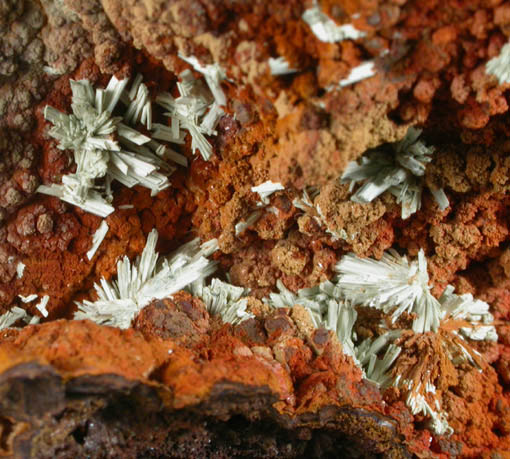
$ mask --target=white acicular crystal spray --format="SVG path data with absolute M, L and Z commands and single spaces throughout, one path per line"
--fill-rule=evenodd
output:
M 466 294 L 458 295 L 454 293 L 454 286 L 448 285 L 439 300 L 441 304 L 441 320 L 445 322 L 449 320 L 458 321 L 464 321 L 464 325 L 460 329 L 461 334 L 468 338 L 478 341 L 482 340 L 487 341 L 497 341 L 498 337 L 496 329 L 493 323 L 495 319 L 489 311 L 489 306 L 486 302 L 476 299 L 470 294 Z
M 187 130 L 192 137 L 192 152 L 199 151 L 204 160 L 209 160 L 212 155 L 212 147 L 204 135 L 216 135 L 215 127 L 224 113 L 221 106 L 226 104 L 226 98 L 219 82 L 225 77 L 220 68 L 216 66 L 201 67 L 196 58 L 184 58 L 180 56 L 205 75 L 210 91 L 206 89 L 200 80 L 196 80 L 191 71 L 186 70 L 180 74 L 181 81 L 177 85 L 180 95 L 177 99 L 168 93 L 162 93 L 156 98 L 156 102 L 168 111 L 164 114 L 171 118 L 171 127 L 159 124 L 153 126 L 155 130 L 153 136 L 157 139 L 165 140 L 177 144 L 184 143 L 185 134 L 182 129 Z
M 369 203 L 386 191 L 390 191 L 401 205 L 402 209 L 401 215 L 404 220 L 421 208 L 421 196 L 426 165 L 432 160 L 433 148 L 425 145 L 422 141 L 418 140 L 421 130 L 410 127 L 404 139 L 393 144 L 394 155 L 381 151 L 373 151 L 362 157 L 359 163 L 355 161 L 349 163 L 341 179 L 342 184 L 350 182 L 351 192 L 357 182 L 363 182 L 362 186 L 350 197 L 352 201 L 362 203 Z M 440 190 L 431 191 L 441 210 L 447 209 L 449 203 L 444 191 Z
M 510 43 L 506 43 L 502 48 L 499 55 L 489 60 L 486 65 L 486 73 L 497 77 L 499 84 L 510 83 Z
M 87 257 L 90 261 L 92 259 L 105 237 L 109 229 L 109 227 L 105 220 L 103 220 L 98 228 L 94 234 L 92 238 L 92 244 L 91 248 L 87 251 Z
M 440 435 L 449 434 L 453 432 L 447 421 L 448 413 L 444 410 L 441 391 L 435 387 L 445 365 L 462 366 L 469 365 L 481 370 L 483 364 L 480 354 L 470 346 L 467 339 L 493 341 L 498 340 L 488 303 L 473 298 L 471 294 L 455 295 L 453 287 L 448 286 L 439 300 L 431 295 L 426 260 L 423 250 L 418 253 L 417 259 L 411 261 L 392 250 L 383 255 L 382 260 L 362 259 L 352 254 L 345 255 L 336 266 L 338 277 L 311 288 L 301 289 L 296 294 L 287 289 L 281 281 L 277 281 L 278 293 L 272 293 L 264 301 L 275 307 L 290 307 L 301 305 L 308 311 L 314 325 L 335 331 L 345 351 L 364 372 L 364 376 L 376 384 L 383 390 L 392 386 L 399 389 L 412 413 L 426 416 L 431 430 Z M 392 325 L 383 320 L 377 328 L 385 330 L 382 334 L 367 338 L 358 344 L 354 327 L 358 314 L 356 306 L 374 307 L 392 315 Z M 404 311 L 414 316 L 412 331 L 398 328 L 396 322 Z M 311 200 L 306 196 L 297 203 L 305 210 L 312 205 Z M 419 353 L 413 354 L 417 360 L 409 359 L 409 349 L 418 349 Z
M 206 82 L 217 104 L 220 106 L 226 105 L 226 97 L 221 87 L 221 83 L 226 77 L 225 71 L 224 71 L 219 64 L 202 65 L 195 56 L 191 56 L 187 57 L 179 54 L 179 57 L 191 65 L 192 65 L 195 70 L 203 74 L 206 80 Z
M 157 231 L 153 229 L 147 239 L 146 245 L 142 253 L 133 263 L 126 257 L 117 263 L 117 280 L 109 281 L 102 278 L 99 284 L 94 284 L 98 299 L 93 302 L 86 300 L 78 304 L 78 310 L 75 315 L 75 319 L 88 319 L 98 323 L 123 328 L 128 328 L 131 322 L 141 309 L 155 299 L 163 299 L 195 282 L 205 278 L 216 270 L 216 263 L 206 258 L 219 248 L 215 239 L 202 244 L 196 239 L 180 247 L 173 255 L 160 259 L 158 254 L 155 250 L 157 239 Z
M 128 123 L 133 124 L 140 122 L 146 126 L 149 131 L 152 127 L 152 107 L 148 87 L 142 82 L 143 78 L 139 73 L 135 78 L 135 79 L 128 93 L 124 92 L 124 100 L 127 104 L 128 108 L 124 116 L 125 121 Z
M 0 330 L 12 327 L 17 321 L 26 317 L 26 312 L 22 308 L 15 306 L 10 310 L 0 316 Z
M 364 37 L 365 33 L 356 29 L 352 24 L 338 25 L 324 13 L 320 9 L 317 4 L 303 13 L 302 18 L 309 26 L 318 39 L 324 42 L 332 43 L 350 39 L 355 40 Z
M 438 374 L 435 366 L 440 359 L 431 358 L 430 354 L 434 349 L 424 346 L 423 350 L 424 356 L 420 354 L 416 363 L 406 367 L 405 374 L 395 374 L 394 366 L 402 352 L 402 348 L 392 342 L 402 337 L 402 330 L 391 330 L 374 339 L 368 338 L 359 345 L 356 350 L 357 357 L 364 369 L 367 378 L 375 383 L 383 390 L 391 386 L 399 388 L 406 398 L 406 403 L 413 414 L 422 414 L 428 418 L 431 430 L 438 434 L 452 433 L 452 431 L 446 420 L 447 414 L 442 411 L 440 400 L 433 382 L 432 375 Z M 426 340 L 425 343 L 429 345 L 431 340 Z
M 384 254 L 381 260 L 361 259 L 351 254 L 343 257 L 336 268 L 339 273 L 338 286 L 344 295 L 355 304 L 377 308 L 392 314 L 393 324 L 404 311 L 415 315 L 412 327 L 414 334 L 405 334 L 406 338 L 419 352 L 414 363 L 407 358 L 403 360 L 403 373 L 398 373 L 394 367 L 400 368 L 398 361 L 403 349 L 392 342 L 403 336 L 404 330 L 392 329 L 374 339 L 369 337 L 355 349 L 356 356 L 365 371 L 366 377 L 384 388 L 391 386 L 398 387 L 406 396 L 406 402 L 413 414 L 422 414 L 429 419 L 430 428 L 438 434 L 450 434 L 452 430 L 447 421 L 447 413 L 443 411 L 441 397 L 436 388 L 435 383 L 445 363 L 456 366 L 470 365 L 481 370 L 483 365 L 480 354 L 470 346 L 466 339 L 492 341 L 497 341 L 497 333 L 487 303 L 473 298 L 471 294 L 456 295 L 452 286 L 448 286 L 438 301 L 431 295 L 425 257 L 422 250 L 418 255 L 418 260 L 410 261 L 392 251 Z
M 352 68 L 347 78 L 340 80 L 339 85 L 341 87 L 349 86 L 350 85 L 371 77 L 376 74 L 375 66 L 373 61 L 366 61 L 356 67 Z
M 196 282 L 191 285 L 190 290 L 193 295 L 202 299 L 210 315 L 220 315 L 223 321 L 228 323 L 237 324 L 249 318 L 254 318 L 254 315 L 246 310 L 247 306 L 247 301 L 245 297 L 249 294 L 249 290 L 242 287 L 235 286 L 215 278 L 206 286 L 203 281 Z
M 440 303 L 430 293 L 429 279 L 427 271 L 427 265 L 423 249 L 419 252 L 418 259 L 408 263 L 406 256 L 400 256 L 394 249 L 384 253 L 381 260 L 363 259 L 351 254 L 344 256 L 336 266 L 336 270 L 339 274 L 338 284 L 344 295 L 356 305 L 370 306 L 392 314 L 392 321 L 395 322 L 403 312 L 414 313 L 418 316 L 413 322 L 413 331 L 420 333 L 428 331 L 438 331 L 440 316 Z
M 354 326 L 357 319 L 357 312 L 347 301 L 343 301 L 337 298 L 330 298 L 327 303 L 327 314 L 324 320 L 324 327 L 329 330 L 335 332 L 340 342 L 342 343 L 344 352 L 349 355 L 358 363 L 356 360 L 355 346 L 353 342 L 354 332 Z
M 76 173 L 63 176 L 61 184 L 42 185 L 38 188 L 39 192 L 58 197 L 91 213 L 104 217 L 113 212 L 110 183 L 114 179 L 129 187 L 139 184 L 150 189 L 154 195 L 170 185 L 167 176 L 174 170 L 151 149 L 142 146 L 146 144 L 150 146 L 151 138 L 144 135 L 122 122 L 122 117 L 112 115 L 127 86 L 128 79 L 120 81 L 112 77 L 106 88 L 94 90 L 88 80 L 70 81 L 72 92 L 72 114 L 65 114 L 50 106 L 45 106 L 44 117 L 53 124 L 48 134 L 58 141 L 58 148 L 73 150 Z M 125 117 L 127 122 L 135 122 L 140 119 L 150 124 L 150 113 L 148 94 L 137 79 L 136 84 L 138 94 L 129 106 Z
M 390 372 L 389 372 L 395 361 L 401 353 L 401 348 L 391 342 L 401 336 L 401 330 L 392 330 L 374 339 L 370 338 L 365 339 L 356 349 L 356 356 L 361 366 L 365 369 L 366 378 L 383 388 L 387 387 L 392 380 Z M 377 356 L 385 347 L 386 349 L 382 358 L 380 360 Z
M 257 186 L 252 186 L 251 191 L 259 194 L 262 204 L 267 205 L 269 204 L 269 198 L 274 192 L 284 190 L 284 186 L 280 183 L 276 183 L 269 180 Z
M 270 70 L 271 75 L 286 75 L 295 73 L 299 70 L 291 68 L 288 62 L 284 57 L 281 56 L 277 58 L 269 58 L 268 63 Z

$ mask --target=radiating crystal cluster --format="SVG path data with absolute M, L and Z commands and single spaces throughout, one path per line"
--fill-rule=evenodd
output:
M 215 130 L 218 122 L 224 113 L 222 106 L 226 105 L 226 97 L 221 87 L 221 82 L 225 77 L 225 73 L 218 64 L 202 66 L 195 57 L 189 57 L 179 56 L 184 60 L 192 65 L 195 69 L 203 74 L 209 89 L 205 88 L 200 80 L 195 79 L 191 71 L 186 70 L 179 75 L 181 80 L 177 85 L 180 96 L 175 98 L 169 93 L 160 93 L 155 101 L 168 111 L 164 114 L 171 118 L 171 127 L 157 123 L 154 138 L 179 144 L 184 142 L 184 130 L 188 131 L 192 139 L 191 147 L 193 152 L 199 151 L 204 160 L 209 160 L 212 154 L 212 147 L 204 135 L 216 135 Z
M 132 263 L 126 256 L 117 263 L 117 278 L 111 282 L 101 278 L 100 284 L 95 284 L 95 290 L 98 297 L 96 301 L 84 301 L 78 304 L 78 310 L 75 315 L 75 319 L 88 319 L 98 323 L 127 329 L 134 318 L 142 308 L 155 299 L 162 299 L 170 296 L 180 290 L 187 289 L 194 295 L 202 299 L 209 313 L 221 316 L 224 322 L 235 323 L 254 317 L 247 309 L 248 289 L 235 286 L 215 278 L 205 283 L 205 279 L 217 269 L 217 263 L 207 258 L 219 248 L 215 239 L 200 245 L 199 240 L 195 239 L 179 248 L 174 254 L 168 257 L 160 258 L 156 251 L 157 231 L 153 229 L 147 239 L 146 245 L 141 255 Z
M 163 299 L 183 289 L 192 283 L 211 275 L 217 268 L 216 262 L 207 259 L 217 248 L 217 241 L 214 239 L 201 245 L 197 238 L 179 248 L 173 255 L 160 259 L 155 249 L 158 235 L 154 228 L 147 238 L 146 245 L 141 255 L 132 263 L 126 256 L 117 263 L 117 279 L 112 281 L 102 278 L 99 284 L 95 284 L 95 288 L 98 298 L 95 302 L 86 300 L 78 304 L 78 310 L 75 315 L 75 319 L 88 319 L 98 323 L 124 328 L 128 328 L 132 320 L 140 310 L 154 299 Z
M 335 267 L 339 273 L 338 284 L 344 295 L 354 303 L 379 309 L 391 314 L 391 321 L 394 325 L 403 312 L 411 313 L 414 318 L 412 326 L 412 339 L 425 343 L 418 354 L 420 364 L 414 365 L 404 374 L 391 370 L 398 358 L 401 349 L 393 343 L 404 331 L 397 326 L 374 340 L 370 339 L 358 346 L 357 357 L 365 366 L 368 362 L 367 376 L 383 387 L 395 386 L 407 393 L 406 401 L 413 414 L 421 413 L 431 419 L 431 429 L 441 434 L 450 432 L 446 413 L 442 410 L 440 394 L 436 392 L 435 379 L 440 372 L 439 367 L 446 358 L 456 365 L 468 364 L 480 367 L 479 355 L 465 339 L 495 341 L 497 336 L 488 304 L 469 295 L 456 295 L 452 286 L 448 286 L 438 301 L 431 295 L 426 261 L 423 251 L 419 251 L 418 260 L 409 263 L 406 257 L 400 257 L 397 252 L 386 253 L 380 261 L 359 258 L 353 255 L 346 255 Z M 430 359 L 425 356 L 430 351 L 436 358 Z M 383 357 L 379 359 L 374 356 L 384 351 Z
M 190 286 L 189 290 L 193 295 L 202 299 L 210 315 L 219 315 L 224 322 L 236 324 L 255 316 L 247 310 L 247 300 L 246 298 L 249 294 L 249 290 L 242 287 L 238 287 L 214 278 L 207 285 L 203 280 L 195 282 Z
M 336 265 L 337 274 L 334 279 L 294 293 L 287 289 L 281 281 L 277 281 L 278 292 L 271 293 L 264 301 L 274 307 L 292 307 L 299 304 L 308 311 L 315 327 L 333 331 L 341 342 L 344 350 L 363 371 L 364 375 L 382 388 L 395 387 L 399 389 L 412 413 L 422 415 L 429 419 L 431 429 L 439 435 L 452 432 L 448 422 L 448 414 L 442 403 L 442 391 L 437 388 L 440 376 L 451 366 L 454 370 L 467 365 L 480 369 L 485 365 L 482 357 L 469 342 L 475 340 L 496 341 L 498 336 L 487 303 L 473 298 L 470 294 L 456 295 L 452 286 L 447 286 L 439 300 L 431 294 L 425 254 L 421 249 L 416 260 L 410 260 L 393 250 L 384 254 L 380 260 L 362 259 L 352 254 L 345 255 Z M 218 267 L 208 257 L 219 248 L 215 239 L 202 244 L 196 239 L 182 246 L 171 256 L 160 258 L 156 251 L 157 231 L 153 230 L 149 235 L 143 253 L 132 263 L 126 256 L 118 262 L 116 279 L 109 281 L 103 278 L 95 287 L 97 300 L 79 302 L 75 319 L 88 319 L 98 323 L 127 329 L 138 313 L 153 300 L 166 298 L 184 288 L 203 300 L 209 313 L 220 316 L 224 322 L 236 324 L 255 316 L 248 309 L 249 290 L 217 279 L 206 280 Z M 390 316 L 375 326 L 377 334 L 360 342 L 356 334 L 359 307 L 375 308 Z M 0 317 L 0 329 L 10 327 L 20 320 L 34 324 L 40 319 L 30 317 L 20 308 L 16 307 Z M 37 306 L 44 317 L 48 300 L 46 295 Z M 402 357 L 413 348 L 417 361 Z M 20 298 L 27 302 L 36 299 L 37 295 Z
M 362 203 L 369 203 L 386 191 L 390 191 L 397 199 L 402 208 L 401 215 L 404 220 L 420 209 L 423 184 L 423 177 L 425 173 L 426 164 L 432 161 L 433 147 L 428 147 L 418 139 L 421 134 L 421 130 L 411 127 L 404 138 L 400 141 L 393 144 L 393 154 L 378 150 L 368 152 L 361 158 L 359 163 L 355 161 L 349 163 L 341 178 L 341 183 L 350 183 L 351 192 L 359 181 L 363 183 L 351 197 L 352 201 Z M 441 210 L 447 209 L 449 202 L 442 188 L 437 190 L 430 190 Z
M 408 262 L 405 256 L 400 256 L 394 249 L 384 253 L 381 260 L 368 259 L 362 259 L 352 254 L 345 255 L 336 266 L 339 276 L 339 283 L 345 296 L 356 304 L 372 307 L 383 310 L 386 314 L 391 314 L 392 322 L 396 321 L 403 312 L 413 313 L 417 316 L 413 323 L 413 332 L 420 333 L 438 330 L 440 317 L 440 305 L 430 292 L 429 280 L 424 252 L 420 250 L 417 261 Z
M 128 91 L 128 79 L 120 80 L 113 76 L 105 89 L 94 89 L 88 80 L 70 81 L 72 93 L 72 114 L 65 114 L 50 106 L 45 106 L 44 117 L 53 124 L 48 134 L 58 141 L 58 148 L 73 151 L 76 172 L 62 176 L 62 184 L 40 185 L 39 192 L 58 197 L 89 212 L 104 217 L 113 212 L 111 182 L 116 180 L 128 187 L 140 185 L 151 189 L 153 195 L 171 185 L 167 177 L 176 169 L 168 161 L 187 167 L 187 158 L 154 139 L 180 144 L 185 142 L 186 131 L 190 133 L 192 140 L 192 151 L 199 150 L 204 159 L 208 160 L 212 154 L 212 147 L 204 135 L 216 135 L 215 128 L 223 113 L 221 106 L 227 103 L 220 84 L 225 75 L 218 66 L 201 67 L 196 60 L 186 59 L 205 75 L 209 90 L 188 70 L 181 73 L 181 81 L 177 84 L 181 96 L 175 99 L 168 93 L 161 93 L 155 101 L 169 111 L 165 114 L 171 118 L 171 126 L 153 122 L 152 107 L 148 88 L 142 81 L 142 75 L 136 76 Z M 143 134 L 130 126 L 140 123 L 146 127 L 148 135 Z M 113 116 L 114 109 L 123 116 Z
M 143 121 L 149 128 L 152 124 L 152 114 L 147 90 L 138 77 L 127 95 L 128 78 L 120 81 L 113 76 L 105 89 L 94 89 L 88 80 L 70 81 L 72 93 L 72 114 L 65 114 L 50 106 L 45 106 L 44 115 L 53 125 L 48 134 L 58 141 L 58 148 L 73 150 L 76 172 L 62 176 L 62 184 L 40 185 L 38 192 L 56 196 L 89 212 L 104 217 L 113 212 L 111 186 L 113 179 L 129 187 L 139 184 L 150 189 L 155 194 L 171 185 L 167 176 L 175 170 L 161 157 L 164 147 L 125 123 Z M 112 115 L 118 104 L 122 99 L 128 104 L 124 117 Z
M 275 307 L 290 307 L 299 304 L 308 310 L 315 326 L 334 330 L 348 355 L 364 370 L 364 375 L 384 389 L 391 386 L 398 387 L 406 396 L 406 402 L 413 414 L 421 414 L 429 418 L 431 429 L 440 434 L 451 432 L 441 400 L 441 394 L 436 389 L 436 380 L 446 360 L 456 367 L 466 364 L 480 368 L 483 363 L 481 357 L 466 339 L 496 341 L 497 335 L 488 303 L 473 298 L 470 294 L 456 295 L 452 286 L 448 286 L 438 300 L 431 294 L 426 259 L 423 251 L 419 252 L 417 260 L 410 261 L 393 250 L 384 254 L 381 260 L 359 258 L 353 254 L 345 255 L 336 265 L 337 276 L 333 280 L 322 283 L 316 287 L 300 290 L 295 294 L 278 281 L 279 292 L 270 294 L 266 301 Z M 382 334 L 358 343 L 355 328 L 359 306 L 369 307 L 381 310 L 390 316 L 390 321 L 379 324 Z M 418 354 L 418 364 L 407 367 L 398 361 L 404 349 L 399 345 L 400 341 L 407 344 L 422 343 Z M 411 329 L 401 328 L 403 323 L 399 321 L 404 313 L 413 318 Z

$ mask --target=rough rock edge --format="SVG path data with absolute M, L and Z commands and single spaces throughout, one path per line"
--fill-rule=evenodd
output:
M 85 375 L 65 381 L 51 366 L 28 362 L 16 366 L 0 375 L 0 419 L 2 443 L 10 448 L 10 457 L 56 458 L 67 457 L 183 457 L 325 457 L 331 454 L 340 454 L 344 457 L 359 457 L 358 451 L 364 451 L 363 457 L 374 457 L 384 451 L 384 457 L 410 457 L 397 436 L 390 420 L 362 409 L 346 407 L 325 406 L 315 413 L 308 413 L 292 418 L 279 414 L 271 407 L 277 397 L 266 387 L 256 387 L 225 381 L 216 384 L 207 399 L 196 405 L 181 409 L 169 408 L 154 387 L 113 374 Z

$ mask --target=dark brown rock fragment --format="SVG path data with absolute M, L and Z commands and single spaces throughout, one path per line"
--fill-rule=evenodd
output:
M 146 457 L 190 458 L 251 457 L 299 458 L 312 457 L 408 457 L 395 433 L 394 426 L 388 420 L 360 409 L 332 407 L 325 407 L 316 413 L 309 413 L 292 419 L 277 413 L 272 406 L 276 399 L 268 388 L 226 382 L 216 384 L 207 399 L 199 404 L 182 409 L 176 409 L 164 403 L 157 389 L 116 375 L 91 375 L 64 381 L 51 367 L 35 363 L 27 363 L 13 367 L 1 375 L 0 387 L 4 396 L 0 405 L 0 451 L 5 457 L 28 458 L 56 458 L 79 457 L 102 458 L 118 457 L 129 458 Z
M 164 339 L 180 339 L 186 343 L 198 342 L 209 327 L 209 316 L 202 301 L 186 292 L 181 291 L 174 294 L 172 298 L 168 298 L 161 300 L 156 300 L 142 310 L 135 320 L 134 328 L 149 336 L 154 335 Z

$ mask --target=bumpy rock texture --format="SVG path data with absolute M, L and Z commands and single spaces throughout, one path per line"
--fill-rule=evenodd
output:
M 164 325 L 154 313 L 147 311 L 141 333 L 135 330 L 122 331 L 98 326 L 88 322 L 53 322 L 4 336 L 1 343 L 2 369 L 0 380 L 3 454 L 25 457 L 28 452 L 34 457 L 66 457 L 70 454 L 97 457 L 204 457 L 237 456 L 276 457 L 324 457 L 337 453 L 353 454 L 363 448 L 369 457 L 381 453 L 395 457 L 405 457 L 404 438 L 397 434 L 398 422 L 385 415 L 381 397 L 376 388 L 361 380 L 361 373 L 344 355 L 336 340 L 327 334 L 306 335 L 299 331 L 291 317 L 280 311 L 276 317 L 248 321 L 233 329 L 220 323 L 207 324 L 194 345 L 188 342 L 187 328 L 179 317 L 166 310 Z M 274 322 L 284 320 L 288 324 L 283 335 Z M 198 303 L 189 312 L 208 315 Z M 129 359 L 119 354 L 119 349 L 129 354 Z M 146 309 L 162 307 L 157 303 Z
M 501 457 L 510 449 L 510 292 L 510 212 L 508 87 L 485 73 L 485 62 L 498 54 L 510 35 L 510 6 L 501 0 L 461 2 L 454 0 L 323 0 L 319 7 L 339 24 L 351 23 L 366 35 L 357 41 L 320 42 L 300 16 L 313 2 L 297 1 L 66 0 L 0 1 L 0 314 L 17 305 L 40 317 L 34 302 L 24 304 L 17 295 L 50 295 L 48 324 L 3 332 L 0 339 L 0 453 L 17 457 L 119 457 L 315 457 L 346 456 Z M 497 322 L 499 343 L 477 348 L 489 364 L 482 374 L 465 368 L 447 384 L 453 436 L 432 437 L 419 417 L 413 418 L 396 393 L 382 394 L 367 382 L 326 331 L 312 332 L 288 310 L 270 313 L 261 307 L 257 317 L 233 328 L 209 317 L 200 301 L 183 293 L 147 307 L 127 332 L 69 320 L 76 300 L 91 297 L 93 283 L 115 274 L 118 257 L 139 255 L 153 226 L 160 232 L 159 252 L 168 253 L 194 233 L 204 239 L 218 238 L 221 253 L 215 256 L 233 283 L 250 288 L 254 303 L 274 289 L 278 279 L 293 291 L 331 278 L 334 265 L 343 253 L 380 257 L 388 247 L 400 248 L 412 256 L 424 249 L 437 296 L 447 283 L 488 302 Z M 53 198 L 35 194 L 38 184 L 56 182 L 74 166 L 48 135 L 42 109 L 48 104 L 67 112 L 70 104 L 69 79 L 89 79 L 94 85 L 105 86 L 111 73 L 121 77 L 142 73 L 153 99 L 159 91 L 174 91 L 178 72 L 189 67 L 177 55 L 197 56 L 203 64 L 218 62 L 228 73 L 223 86 L 228 102 L 213 142 L 214 156 L 208 163 L 191 154 L 190 142 L 175 148 L 191 162 L 172 176 L 172 187 L 152 197 L 146 189 L 116 187 L 114 206 L 133 205 L 108 216 L 109 232 L 92 261 L 85 256 L 100 219 Z M 398 140 L 416 122 L 424 128 L 422 139 L 437 149 L 423 179 L 431 190 L 443 186 L 451 205 L 441 212 L 428 190 L 424 191 L 421 210 L 407 220 L 400 219 L 400 207 L 388 193 L 366 205 L 350 202 L 348 188 L 337 181 L 348 162 L 361 156 L 367 149 Z M 373 59 L 377 75 L 341 89 L 337 85 L 356 65 Z M 268 180 L 284 184 L 285 190 L 274 193 L 266 206 L 250 188 Z M 297 73 L 283 76 L 271 75 L 268 58 L 282 56 Z M 261 218 L 238 235 L 236 225 L 259 209 Z M 305 188 L 311 195 L 314 206 L 295 207 Z M 409 359 L 417 351 L 409 344 Z

